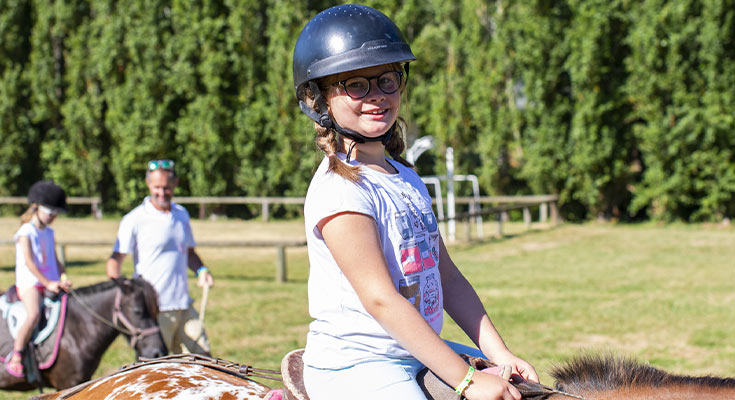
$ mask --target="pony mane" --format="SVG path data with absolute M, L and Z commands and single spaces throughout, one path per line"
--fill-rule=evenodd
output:
M 122 278 L 118 280 L 110 280 L 87 286 L 74 289 L 76 294 L 83 297 L 90 296 L 108 291 L 120 286 L 120 282 L 127 281 L 138 290 L 142 291 L 146 305 L 150 314 L 156 319 L 159 311 L 157 300 L 157 293 L 152 285 L 140 277 L 135 277 L 131 279 Z
M 99 283 L 87 286 L 76 288 L 73 289 L 76 294 L 82 296 L 88 296 L 107 291 L 112 288 L 117 286 L 116 282 L 112 280 L 107 280 L 109 281 L 104 281 Z
M 143 293 L 146 305 L 151 316 L 156 320 L 159 312 L 158 304 L 157 300 L 158 296 L 156 291 L 154 287 L 147 281 L 140 277 L 136 277 L 131 281 L 137 282 L 142 285 Z
M 712 388 L 735 388 L 735 378 L 722 378 L 710 376 L 696 377 L 672 374 L 629 358 L 606 355 L 583 355 L 573 359 L 562 366 L 555 366 L 551 374 L 556 380 L 555 388 L 561 391 L 575 393 L 612 390 L 629 387 L 656 387 L 674 385 L 685 385 L 700 386 Z

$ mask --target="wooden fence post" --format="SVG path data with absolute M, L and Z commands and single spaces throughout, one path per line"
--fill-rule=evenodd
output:
M 523 214 L 524 224 L 527 230 L 528 229 L 531 227 L 531 215 L 530 211 L 528 207 L 524 207 L 523 210 Z
M 286 281 L 287 268 L 286 267 L 286 261 L 285 246 L 279 245 L 276 249 L 276 282 L 281 283 Z
M 91 210 L 92 216 L 96 219 L 101 219 L 102 215 L 102 213 L 99 206 L 100 201 L 97 199 L 93 199 L 91 203 Z
M 539 206 L 539 218 L 541 223 L 545 223 L 547 221 L 548 217 L 548 203 L 541 203 Z
M 497 233 L 498 237 L 503 237 L 503 214 L 502 212 L 498 212 L 497 215 Z
M 262 218 L 264 222 L 268 222 L 269 220 L 269 201 L 264 199 L 262 202 Z
M 59 260 L 62 264 L 63 265 L 66 267 L 66 262 L 65 245 L 63 244 L 58 244 L 57 247 L 57 249 Z

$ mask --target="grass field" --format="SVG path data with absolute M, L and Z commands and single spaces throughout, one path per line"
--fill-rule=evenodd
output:
M 675 373 L 735 376 L 735 228 L 710 225 L 625 225 L 590 223 L 529 230 L 512 224 L 505 226 L 506 238 L 454 244 L 449 247 L 454 260 L 476 288 L 503 337 L 514 352 L 534 364 L 544 384 L 554 383 L 548 374 L 551 366 L 582 352 L 604 352 L 630 356 Z M 228 249 L 200 247 L 198 251 L 217 279 L 209 297 L 205 321 L 214 356 L 263 368 L 278 369 L 281 357 L 289 350 L 303 346 L 308 323 L 306 285 L 308 266 L 305 248 L 288 249 L 288 283 L 274 283 L 275 249 Z M 104 280 L 104 261 L 112 249 L 118 220 L 67 219 L 62 217 L 53 224 L 58 240 L 109 240 L 110 247 L 68 247 L 67 256 L 69 276 L 78 287 Z M 221 220 L 192 222 L 196 240 L 303 239 L 303 221 L 270 222 Z M 120 337 L 104 356 L 96 376 L 107 374 L 133 361 L 134 353 Z M 0 287 L 6 287 L 14 281 L 14 247 L 0 245 Z M 18 218 L 0 218 L 0 239 L 10 239 L 18 226 Z M 447 316 L 443 337 L 470 344 L 453 322 Z M 32 393 L 4 392 L 0 398 L 28 398 Z M 122 270 L 129 276 L 133 268 L 128 259 Z M 197 308 L 201 293 L 193 288 Z

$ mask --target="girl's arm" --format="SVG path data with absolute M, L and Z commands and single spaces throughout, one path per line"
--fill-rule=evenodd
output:
M 491 358 L 493 362 L 499 365 L 504 364 L 512 366 L 513 372 L 518 373 L 526 379 L 538 382 L 539 378 L 534 368 L 528 363 L 512 354 L 495 328 L 475 290 L 459 270 L 451 259 L 443 241 L 440 236 L 440 259 L 439 266 L 442 279 L 442 286 L 444 297 L 444 306 L 446 311 L 480 349 L 486 355 Z
M 50 281 L 47 277 L 42 274 L 39 269 L 35 262 L 33 257 L 31 245 L 30 238 L 26 236 L 20 236 L 18 239 L 22 249 L 27 267 L 31 272 L 39 281 L 46 288 L 51 291 L 58 292 L 59 288 L 59 282 Z
M 54 246 L 54 255 L 56 259 L 57 263 L 57 267 L 60 279 L 59 281 L 59 285 L 63 290 L 68 291 L 72 285 L 71 281 L 66 278 L 65 265 L 61 261 L 58 256 L 58 252 L 56 250 L 56 246 Z
M 341 213 L 321 221 L 318 226 L 333 257 L 351 285 L 365 308 L 395 340 L 444 381 L 455 387 L 461 383 L 467 373 L 469 365 L 450 348 L 434 331 L 410 302 L 401 295 L 394 286 L 387 267 L 380 244 L 376 225 L 372 218 L 363 214 L 353 213 Z M 469 399 L 520 399 L 520 393 L 506 381 L 488 374 L 476 373 L 471 384 L 464 395 Z

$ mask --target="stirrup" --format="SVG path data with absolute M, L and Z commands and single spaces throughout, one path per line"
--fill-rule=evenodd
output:
M 5 364 L 5 370 L 11 375 L 18 378 L 25 378 L 24 372 L 24 368 L 22 362 L 22 354 L 20 351 L 12 350 L 8 356 L 7 360 Z M 20 361 L 16 362 L 20 369 L 11 367 L 13 363 L 13 357 L 17 355 L 20 357 Z

